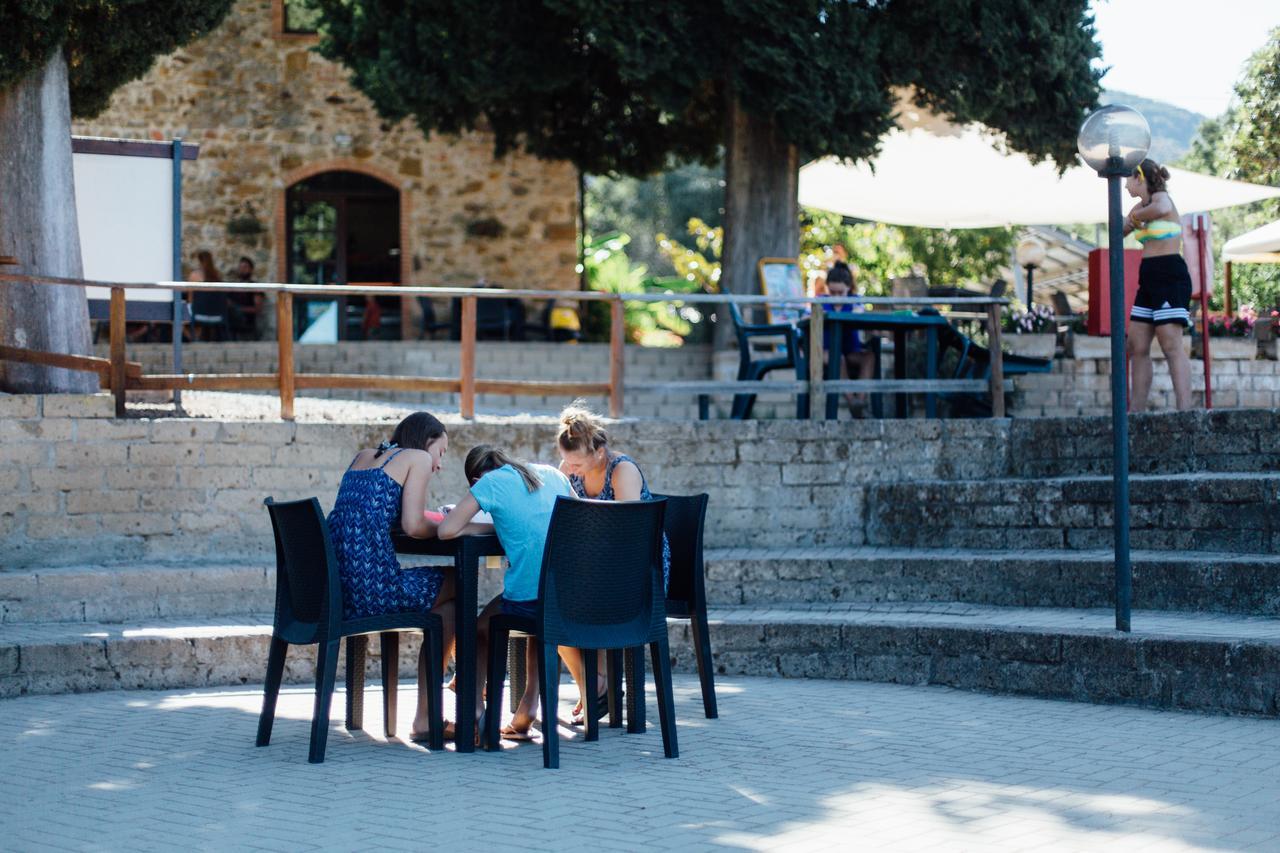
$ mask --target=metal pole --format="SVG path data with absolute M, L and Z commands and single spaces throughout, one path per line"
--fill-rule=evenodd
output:
M 1030 265 L 1025 266 L 1026 278 L 1027 310 L 1030 312 L 1034 303 L 1033 296 L 1033 283 L 1034 267 Z
M 1109 230 L 1108 249 L 1110 268 L 1111 369 L 1113 436 L 1113 517 L 1115 576 L 1115 618 L 1117 631 L 1130 631 L 1132 576 L 1130 560 L 1129 477 L 1129 452 L 1125 363 L 1125 333 L 1126 329 L 1123 234 L 1122 226 L 1120 172 L 1113 169 L 1107 175 L 1109 206 Z
M 182 281 L 182 169 L 183 146 L 181 138 L 174 138 L 172 142 L 172 273 L 174 281 Z M 172 309 L 173 327 L 172 341 L 173 351 L 173 374 L 182 374 L 182 340 L 184 304 L 181 291 L 175 289 L 173 293 Z M 176 407 L 181 405 L 181 392 L 175 389 L 172 397 Z

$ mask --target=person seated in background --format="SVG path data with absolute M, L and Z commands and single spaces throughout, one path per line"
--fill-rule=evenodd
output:
M 463 470 L 471 490 L 441 521 L 436 534 L 443 540 L 466 534 L 474 517 L 481 511 L 489 513 L 508 560 L 501 593 L 487 604 L 477 621 L 477 739 L 487 676 L 489 620 L 497 613 L 535 618 L 543 556 L 552 513 L 558 496 L 574 496 L 569 480 L 554 467 L 517 461 L 501 449 L 488 445 L 477 445 L 467 455 Z M 528 741 L 536 717 L 539 696 L 537 656 L 531 643 L 527 645 L 527 684 L 510 725 L 501 728 L 503 738 Z M 544 721 L 544 730 L 554 731 L 554 721 Z
M 259 338 L 259 325 L 265 300 L 264 293 L 234 293 L 228 294 L 229 319 L 233 336 L 238 339 L 255 340 Z M 253 260 L 245 255 L 239 258 L 234 281 L 241 283 L 251 283 L 255 281 L 255 266 Z
M 874 355 L 864 344 L 858 331 L 850 327 L 833 325 L 824 331 L 824 352 L 830 349 L 836 333 L 842 334 L 842 374 L 844 378 L 856 377 L 863 380 L 873 378 L 875 368 Z M 842 261 L 837 261 L 827 273 L 826 286 L 831 297 L 846 297 L 855 296 L 853 269 Z M 846 394 L 845 398 L 853 417 L 862 417 L 865 406 L 866 394 Z M 830 314 L 839 314 L 863 311 L 862 305 L 846 304 L 823 304 L 823 310 Z
M 226 339 L 228 311 L 228 297 L 225 292 L 196 290 L 188 293 L 191 306 L 194 339 L 204 341 Z M 221 282 L 222 278 L 213 262 L 211 253 L 206 250 L 199 250 L 195 255 L 197 266 L 187 278 L 188 281 L 208 283 Z

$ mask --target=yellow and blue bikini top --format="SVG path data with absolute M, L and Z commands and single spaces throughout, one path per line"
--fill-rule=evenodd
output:
M 1144 244 L 1149 241 L 1174 239 L 1180 237 L 1183 231 L 1181 223 L 1167 220 L 1152 220 L 1142 228 L 1133 230 L 1132 235 L 1139 243 Z

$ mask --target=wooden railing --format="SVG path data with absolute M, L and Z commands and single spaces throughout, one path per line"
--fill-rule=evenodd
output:
M 893 393 L 990 393 L 993 416 L 1003 418 L 1005 384 L 1000 346 L 1000 309 L 1008 300 L 994 298 L 802 297 L 783 299 L 774 296 L 725 294 L 621 294 L 586 291 L 537 291 L 392 285 L 310 285 L 269 283 L 189 282 L 122 283 L 0 273 L 0 282 L 57 286 L 96 286 L 110 289 L 109 333 L 110 355 L 107 359 L 0 346 L 0 359 L 97 373 L 103 386 L 114 394 L 117 416 L 124 416 L 128 390 L 163 390 L 278 391 L 282 419 L 293 420 L 295 392 L 310 389 L 357 389 L 460 394 L 460 415 L 474 418 L 476 394 L 608 396 L 611 417 L 624 416 L 624 311 L 626 302 L 663 302 L 783 306 L 820 303 L 906 306 L 961 305 L 984 309 L 990 331 L 991 370 L 989 379 L 918 379 L 826 380 L 823 376 L 823 310 L 812 311 L 808 319 L 810 355 L 808 381 L 693 381 L 634 383 L 632 389 L 701 395 L 718 394 L 809 393 L 811 418 L 821 417 L 826 394 L 848 392 Z M 460 375 L 456 378 L 297 372 L 294 359 L 293 298 L 297 296 L 333 299 L 351 295 L 457 297 L 461 303 Z M 125 288 L 276 294 L 278 371 L 274 373 L 200 374 L 144 374 L 139 363 L 125 361 Z M 493 379 L 476 379 L 476 308 L 478 298 L 561 299 L 609 302 L 611 315 L 608 382 Z

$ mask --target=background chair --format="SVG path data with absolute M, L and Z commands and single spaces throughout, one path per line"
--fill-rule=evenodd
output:
M 422 336 L 429 340 L 433 340 L 437 331 L 449 332 L 452 327 L 451 322 L 438 320 L 433 300 L 429 297 L 419 295 L 417 299 L 422 312 L 420 329 Z
M 773 370 L 795 368 L 797 361 L 797 333 L 795 327 L 788 323 L 751 324 L 745 322 L 736 304 L 729 302 L 729 309 L 738 343 L 740 359 L 737 380 L 757 381 Z M 750 417 L 756 398 L 756 394 L 739 394 L 734 396 L 731 412 L 731 419 L 746 419 Z M 767 338 L 773 346 L 773 355 L 761 358 L 755 356 L 764 354 L 755 352 L 753 345 Z M 700 418 L 706 420 L 706 402 L 700 399 Z M 781 336 L 781 353 L 777 348 Z
M 598 740 L 597 651 L 623 649 L 630 658 L 633 677 L 627 687 L 630 701 L 643 708 L 643 646 L 649 645 L 654 669 L 665 757 L 676 758 L 678 751 L 664 601 L 662 591 L 661 546 L 666 500 L 631 502 L 579 500 L 559 496 L 553 513 L 544 552 L 536 618 L 496 615 L 490 621 L 484 746 L 491 750 L 499 748 L 499 730 L 509 637 L 514 630 L 529 635 L 538 653 L 544 768 L 558 768 L 559 760 L 556 721 L 559 681 L 558 645 L 582 649 L 587 695 L 584 699 L 585 740 Z M 600 565 L 609 565 L 609 572 L 600 572 Z
M 690 496 L 654 495 L 668 502 L 664 516 L 664 528 L 671 551 L 670 575 L 665 604 L 667 617 L 689 620 L 701 688 L 705 717 L 715 719 L 718 715 L 714 683 L 714 667 L 708 630 L 703 557 L 703 531 L 709 496 L 704 493 Z
M 315 696 L 308 761 L 319 764 L 324 760 L 332 695 L 341 640 L 347 637 L 347 729 L 359 729 L 362 724 L 365 649 L 368 634 L 381 634 L 384 699 L 384 724 L 388 738 L 395 734 L 398 663 L 398 631 L 422 631 L 427 648 L 422 657 L 427 671 L 418 673 L 428 686 L 429 747 L 443 749 L 442 696 L 442 622 L 432 613 L 403 613 L 344 621 L 337 564 L 326 524 L 317 498 L 281 503 L 267 497 L 265 501 L 272 523 L 277 555 L 276 605 L 262 708 L 255 745 L 269 745 L 288 645 L 318 645 Z
M 520 299 L 513 298 L 477 298 L 476 303 L 476 332 L 477 340 L 523 341 L 525 334 L 524 324 L 525 320 L 524 306 Z M 461 340 L 461 298 L 455 297 L 452 301 L 451 336 L 453 340 Z

